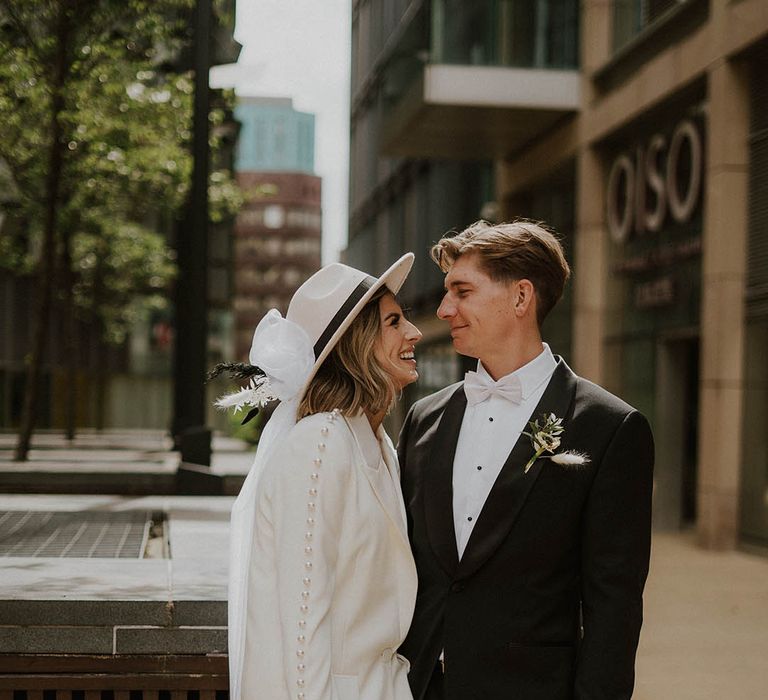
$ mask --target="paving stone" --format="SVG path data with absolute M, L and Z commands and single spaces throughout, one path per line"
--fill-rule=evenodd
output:
M 227 600 L 228 574 L 228 562 L 226 557 L 219 556 L 218 558 L 211 558 L 204 560 L 187 559 L 170 561 L 171 569 L 171 593 L 173 601 L 189 601 L 206 600 L 223 601 Z
M 226 652 L 227 646 L 227 631 L 226 627 L 182 628 L 169 628 L 117 627 L 115 631 L 116 647 L 116 654 L 205 654 Z
M 169 576 L 169 560 L 155 560 L 36 558 L 15 558 L 5 557 L 0 559 L 0 600 L 59 600 L 170 601 Z
M 178 600 L 173 602 L 173 626 L 196 626 L 215 627 L 227 625 L 227 601 L 220 601 Z
M 58 653 L 79 654 L 111 654 L 113 647 L 113 632 L 111 627 L 76 626 L 67 627 L 51 626 L 0 626 L 0 653 L 39 653 L 54 654 Z
M 54 601 L 46 600 L 17 600 L 0 600 L 0 624 L 6 625 L 43 626 L 57 625 L 68 626 L 102 626 L 111 627 L 115 625 L 171 625 L 173 617 L 173 606 L 163 601 L 121 601 L 87 600 Z M 190 609 L 189 619 L 193 621 L 195 611 Z M 207 620 L 212 617 L 204 612 L 201 616 Z
M 109 493 L 119 493 L 127 495 L 160 494 L 174 494 L 176 489 L 176 475 L 156 473 L 154 467 L 146 472 L 122 473 L 108 473 L 97 470 L 80 473 L 63 474 L 57 471 L 37 471 L 17 472 L 10 466 L 0 465 L 0 489 L 5 492 L 20 493 L 98 494 Z

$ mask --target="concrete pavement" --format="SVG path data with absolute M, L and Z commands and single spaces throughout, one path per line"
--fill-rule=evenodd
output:
M 635 700 L 759 700 L 768 697 L 768 558 L 742 552 L 709 552 L 698 548 L 692 535 L 656 534 L 653 541 L 652 562 L 645 598 L 645 618 L 638 655 Z
M 8 493 L 57 493 L 80 494 L 118 493 L 126 495 L 173 494 L 178 492 L 177 473 L 180 454 L 171 451 L 171 441 L 165 431 L 133 430 L 97 431 L 83 428 L 72 442 L 67 441 L 60 431 L 39 431 L 35 433 L 27 462 L 12 461 L 16 438 L 14 433 L 0 431 L 0 491 Z M 253 448 L 240 440 L 214 434 L 212 463 L 208 472 L 222 480 L 219 486 L 224 496 L 237 494 L 253 459 Z
M 26 556 L 0 556 L 0 654 L 93 654 L 114 655 L 137 654 L 213 654 L 226 652 L 226 604 L 229 515 L 233 499 L 228 497 L 160 497 L 0 495 L 0 542 L 27 539 Z M 60 556 L 30 556 L 36 542 L 51 541 L 53 534 L 43 530 L 37 520 L 27 528 L 17 517 L 10 533 L 4 513 L 67 513 L 76 527 L 70 529 L 73 539 L 87 536 L 90 514 L 99 514 L 95 527 L 103 537 L 110 515 L 126 511 L 142 513 L 162 524 L 159 546 L 152 548 L 147 537 L 145 554 L 128 558 L 109 557 L 103 547 L 101 557 L 71 556 L 62 546 Z
M 0 653 L 27 652 L 52 653 L 97 651 L 101 653 L 156 653 L 172 649 L 179 653 L 222 653 L 226 640 L 226 566 L 230 497 L 77 495 L 17 495 L 0 495 L 0 513 L 68 511 L 106 513 L 125 510 L 163 513 L 166 550 L 148 545 L 146 558 L 83 558 L 0 556 Z M 645 596 L 645 619 L 638 656 L 635 700 L 757 700 L 768 696 L 768 556 L 742 552 L 708 552 L 698 548 L 691 534 L 655 534 L 651 568 Z M 87 480 L 95 473 L 112 474 L 114 478 L 135 478 L 143 464 L 154 475 L 172 473 L 178 460 L 161 433 L 139 436 L 128 431 L 99 435 L 83 431 L 74 445 L 65 444 L 59 435 L 37 435 L 30 465 L 18 465 L 10 461 L 11 437 L 0 435 L 0 470 L 23 479 L 42 466 L 63 477 L 78 469 Z M 242 477 L 253 459 L 242 444 L 226 441 L 215 444 L 213 472 Z M 0 540 L 15 537 L 3 531 L 0 522 Z

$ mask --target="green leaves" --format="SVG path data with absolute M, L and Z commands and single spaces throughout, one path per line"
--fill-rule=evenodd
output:
M 155 304 L 163 297 L 176 267 L 166 241 L 187 195 L 192 163 L 188 145 L 191 137 L 193 88 L 192 75 L 170 71 L 189 43 L 191 0 L 0 0 L 0 161 L 6 162 L 16 184 L 12 213 L 13 227 L 7 221 L 0 231 L 0 265 L 25 272 L 38 266 L 51 138 L 50 124 L 55 117 L 61 128 L 61 184 L 56 205 L 56 250 L 70 246 L 75 300 L 82 311 L 101 317 L 113 339 L 123 336 L 138 296 Z M 211 173 L 211 219 L 217 222 L 235 213 L 243 198 L 228 172 L 220 169 Z M 211 114 L 212 125 L 220 122 L 224 113 L 219 110 Z M 55 77 L 63 69 L 63 85 L 59 90 Z
M 561 436 L 564 431 L 562 424 L 562 418 L 557 418 L 553 412 L 548 414 L 542 414 L 541 421 L 537 418 L 529 423 L 530 432 L 523 432 L 522 434 L 528 436 L 531 440 L 532 446 L 534 450 L 534 454 L 524 468 L 524 473 L 527 473 L 536 460 L 540 458 L 545 452 L 552 454 L 560 446 Z

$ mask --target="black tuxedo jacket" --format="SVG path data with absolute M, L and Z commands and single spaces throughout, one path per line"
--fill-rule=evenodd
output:
M 533 454 L 530 438 L 521 435 L 506 461 L 484 505 L 460 562 L 457 553 L 452 504 L 452 466 L 466 401 L 462 382 L 416 402 L 406 417 L 398 446 L 411 543 L 420 578 L 413 624 L 400 652 L 411 661 L 410 680 L 415 700 L 422 700 L 442 649 L 445 654 L 445 700 L 625 700 L 631 697 L 634 681 L 634 661 L 642 619 L 642 593 L 649 565 L 653 445 L 649 424 L 641 414 L 608 392 L 574 374 L 561 359 L 531 419 L 550 412 L 564 419 L 560 452 L 573 449 L 589 456 L 588 465 L 567 468 L 542 457 L 524 474 L 524 466 Z

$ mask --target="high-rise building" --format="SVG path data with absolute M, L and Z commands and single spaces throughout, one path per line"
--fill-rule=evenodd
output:
M 314 174 L 314 115 L 295 111 L 289 98 L 240 98 L 234 115 L 242 124 L 236 163 L 238 181 L 245 192 L 247 202 L 238 216 L 235 228 L 235 353 L 239 359 L 247 357 L 255 327 L 269 308 L 276 308 L 285 314 L 290 298 L 303 281 L 321 266 L 321 179 Z
M 427 254 L 429 248 L 446 230 L 459 229 L 480 218 L 494 219 L 500 216 L 496 184 L 499 159 L 541 136 L 579 109 L 577 3 L 566 0 L 551 2 L 488 2 L 359 0 L 353 3 L 351 79 L 350 212 L 348 247 L 344 257 L 352 264 L 378 273 L 403 250 L 415 250 L 418 259 L 401 295 L 425 334 L 419 349 L 420 381 L 406 390 L 406 403 L 456 380 L 472 363 L 454 354 L 449 335 L 433 315 L 442 295 L 442 276 Z M 529 214 L 553 221 L 567 237 L 572 229 L 572 194 L 562 188 L 539 198 Z M 567 359 L 570 353 L 569 324 L 550 321 L 550 333 Z M 568 300 L 557 310 L 561 319 L 568 316 Z M 391 427 L 396 428 L 401 414 L 394 414 Z
M 664 529 L 695 528 L 703 546 L 728 549 L 739 542 L 768 545 L 768 285 L 768 83 L 768 17 L 763 0 L 716 1 L 698 0 L 554 0 L 485 2 L 357 0 L 353 5 L 350 237 L 347 258 L 375 270 L 404 249 L 415 250 L 420 261 L 403 295 L 426 334 L 420 361 L 425 381 L 411 396 L 460 378 L 462 364 L 452 353 L 446 329 L 433 317 L 443 282 L 426 255 L 429 244 L 451 229 L 461 229 L 477 217 L 544 219 L 561 233 L 574 273 L 567 295 L 543 330 L 545 338 L 582 375 L 599 382 L 645 412 L 653 423 L 657 445 L 655 525 Z

